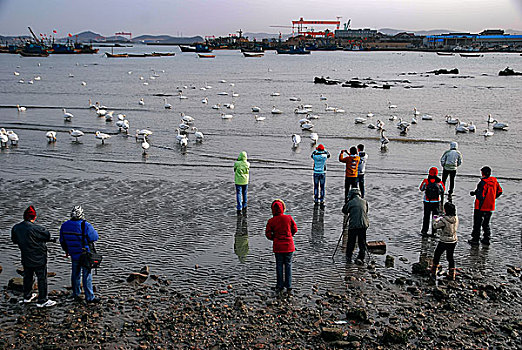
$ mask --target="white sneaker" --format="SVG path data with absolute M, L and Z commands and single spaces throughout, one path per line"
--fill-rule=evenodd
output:
M 37 293 L 32 293 L 30 298 L 29 299 L 25 299 L 24 297 L 23 301 L 18 302 L 21 304 L 22 303 L 30 303 L 37 297 Z
M 55 305 L 56 305 L 56 301 L 55 301 L 48 299 L 46 302 L 41 304 L 37 303 L 36 305 L 38 308 L 51 307 Z

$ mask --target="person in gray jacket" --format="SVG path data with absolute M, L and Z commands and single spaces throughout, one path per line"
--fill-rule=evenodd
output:
M 457 168 L 462 164 L 462 155 L 460 151 L 458 151 L 458 142 L 450 142 L 450 149 L 444 152 L 440 160 L 442 168 L 443 167 L 442 181 L 446 186 L 446 181 L 449 175 L 450 179 L 450 185 L 448 195 L 451 196 L 453 192 L 454 188 L 454 182 Z
M 366 231 L 369 226 L 368 211 L 368 204 L 366 200 L 361 198 L 361 194 L 360 190 L 356 188 L 352 188 L 349 193 L 347 203 L 343 206 L 342 211 L 344 214 L 348 216 L 348 239 L 346 251 L 346 259 L 347 263 L 351 263 L 356 240 L 358 241 L 359 251 L 355 264 L 362 265 L 364 261 L 366 248 Z

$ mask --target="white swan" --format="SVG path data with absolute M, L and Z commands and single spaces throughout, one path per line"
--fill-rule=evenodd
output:
M 417 120 L 415 116 L 413 116 L 411 122 L 411 124 L 417 124 Z
M 468 124 L 468 126 L 467 126 L 470 132 L 474 132 L 476 131 L 476 127 L 471 120 Z
M 239 94 L 234 92 L 232 92 L 232 97 L 239 97 Z
M 355 124 L 360 124 L 365 123 L 367 119 L 366 119 L 362 117 L 356 117 L 354 120 Z
M 452 116 L 448 115 L 446 115 L 446 123 L 452 125 L 456 125 L 460 123 L 459 119 L 457 118 L 453 118 Z
M 220 80 L 220 83 L 226 83 L 227 81 L 223 79 L 224 80 Z
M 57 135 L 56 131 L 48 131 L 45 135 L 49 143 L 56 142 L 57 140 L 56 133 Z
M 28 83 L 29 84 L 34 84 L 34 81 L 33 80 L 29 80 Z
M 6 132 L 8 133 L 7 134 L 8 138 L 12 145 L 17 145 L 19 140 L 19 138 L 17 134 L 14 131 L 10 130 Z
M 65 121 L 71 121 L 74 116 L 73 115 L 73 114 L 67 112 L 65 108 L 62 109 L 63 113 L 63 116 Z
M 179 144 L 183 139 L 187 140 L 187 137 L 185 133 L 181 133 L 183 132 L 178 128 L 176 130 L 177 132 L 176 139 Z
M 488 116 L 487 123 L 490 124 L 496 121 L 495 120 L 495 119 L 492 118 L 491 114 L 488 114 Z
M 367 117 L 368 118 L 370 118 L 374 116 L 374 114 L 370 112 L 368 112 Z
M 216 109 L 216 110 L 221 108 L 221 104 L 218 103 L 218 104 L 212 106 L 212 109 Z
M 95 134 L 95 138 L 101 140 L 102 144 L 104 144 L 105 140 L 109 139 L 111 136 L 111 135 L 104 133 L 99 132 L 101 131 L 96 131 Z
M 224 92 L 220 92 L 216 95 L 224 96 L 227 96 L 228 94 L 228 92 L 226 92 L 222 91 Z
M 389 140 L 384 134 L 385 129 L 381 129 L 380 132 L 380 145 L 381 149 L 386 149 L 389 142 Z
M 153 134 L 153 132 L 147 129 L 137 129 L 136 132 L 136 139 L 146 139 Z
M 14 74 L 15 76 L 19 76 L 21 74 L 19 72 L 15 71 L 14 70 Z
M 377 124 L 376 125 L 378 129 L 383 129 L 385 124 L 381 120 L 377 120 Z
M 301 98 L 297 97 L 290 97 L 289 100 L 292 101 L 301 101 Z
M 466 127 L 463 123 L 459 122 L 456 126 L 455 129 L 457 133 L 467 133 L 469 131 L 468 127 Z
M 228 103 L 224 104 L 225 107 L 229 109 L 234 109 L 235 107 L 236 106 L 232 103 Z
M 424 120 L 433 120 L 433 117 L 431 115 L 425 114 L 423 115 L 422 115 L 421 119 Z
M 26 107 L 21 106 L 17 104 L 18 113 L 19 112 L 24 112 L 26 111 Z
M 255 120 L 258 121 L 262 121 L 266 119 L 266 117 L 264 116 L 254 115 Z
M 202 142 L 204 138 L 204 134 L 202 132 L 198 131 L 199 130 L 195 127 L 193 127 L 192 130 L 194 131 L 194 135 L 196 138 L 196 142 Z
M 369 125 L 368 123 L 368 128 L 371 129 L 377 129 L 377 126 L 371 123 Z
M 301 108 L 308 109 L 311 113 L 313 106 L 309 104 L 306 104 L 301 106 L 303 107 Z
M 311 133 L 310 136 L 310 138 L 313 144 L 316 144 L 317 143 L 319 138 L 318 134 L 314 132 L 315 133 Z
M 181 119 L 184 123 L 188 124 L 192 124 L 195 120 L 193 117 L 186 115 L 182 112 L 179 114 L 181 115 Z
M 273 109 L 271 111 L 272 114 L 282 114 L 282 111 L 274 106 L 273 105 Z
M 142 98 L 141 97 L 138 103 L 138 104 L 142 106 L 145 105 L 144 99 Z
M 102 108 L 103 107 L 100 107 L 96 106 L 96 112 L 99 117 L 104 117 L 107 112 L 107 110 Z
M 126 134 L 128 134 L 128 132 L 130 125 L 129 121 L 126 119 L 122 120 L 120 120 L 116 122 L 116 126 L 118 126 L 119 130 L 119 132 L 125 131 Z
M 482 136 L 487 137 L 493 136 L 494 134 L 494 132 L 492 131 L 490 131 L 487 129 L 486 128 L 482 134 Z
M 40 81 L 41 79 L 41 77 L 39 76 L 37 76 L 35 77 L 34 78 L 35 81 Z
M 206 97 L 202 99 L 201 102 L 201 103 L 206 104 L 208 103 L 208 98 Z
M 345 113 L 345 110 L 340 108 L 334 108 L 334 113 Z
M 390 121 L 395 121 L 397 118 L 397 116 L 393 115 L 392 114 L 389 118 Z
M 150 148 L 150 144 L 148 143 L 146 139 L 145 138 L 141 144 L 141 146 L 143 150 L 143 155 L 147 154 L 148 149 Z
M 179 99 L 187 99 L 188 97 L 183 95 L 182 92 L 179 92 L 179 97 L 178 95 Z
M 301 136 L 297 134 L 293 134 L 292 137 L 293 146 L 294 148 L 298 146 L 301 141 Z
M 336 108 L 334 107 L 328 106 L 328 104 L 325 104 L 325 111 L 332 111 L 332 112 L 336 110 Z
M 169 102 L 168 104 L 167 98 L 164 98 L 164 108 L 167 109 L 172 109 L 172 106 Z
M 3 148 L 7 148 L 8 146 L 9 139 L 6 133 L 0 133 L 0 147 Z
M 509 124 L 507 123 L 498 122 L 496 119 L 492 121 L 494 122 L 493 126 L 493 129 L 502 130 L 506 130 L 509 126 Z
M 397 105 L 391 104 L 390 100 L 389 102 L 388 100 L 388 107 L 389 109 L 393 109 L 397 108 Z
M 420 114 L 421 113 L 417 111 L 416 107 L 414 107 L 414 113 L 413 111 L 414 116 L 416 116 Z
M 224 119 L 229 119 L 233 118 L 233 115 L 229 114 L 221 113 L 221 118 Z
M 320 100 L 323 101 L 327 100 L 327 97 L 326 97 L 321 94 L 320 96 Z
M 260 108 L 257 106 L 253 106 L 252 108 L 251 106 L 251 111 L 254 112 L 260 112 Z
M 320 115 L 312 114 L 307 114 L 306 118 L 311 120 L 314 119 L 319 119 L 320 117 Z
M 294 113 L 297 114 L 308 114 L 309 112 L 309 110 L 299 107 L 298 107 L 294 109 Z
M 78 142 L 78 138 L 84 136 L 84 134 L 83 132 L 79 130 L 71 129 L 69 132 L 71 136 L 75 138 L 75 142 Z
M 312 130 L 314 126 L 312 123 L 308 122 L 309 123 L 305 123 L 301 124 L 301 129 L 306 130 Z
M 274 92 L 270 94 L 270 96 L 275 97 L 280 96 L 280 93 L 276 92 Z
M 181 122 L 182 123 L 178 125 L 178 127 L 181 131 L 185 131 L 189 129 L 191 127 L 182 121 L 184 120 L 180 120 Z

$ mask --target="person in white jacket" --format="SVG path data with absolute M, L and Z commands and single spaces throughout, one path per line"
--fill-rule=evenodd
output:
M 445 215 L 437 218 L 433 224 L 433 229 L 441 229 L 440 239 L 434 253 L 433 264 L 431 270 L 432 278 L 435 279 L 439 266 L 439 262 L 442 254 L 445 250 L 449 266 L 448 279 L 453 280 L 455 279 L 455 272 L 454 251 L 458 240 L 457 236 L 457 232 L 459 220 L 456 214 L 456 209 L 454 204 L 447 202 L 444 206 Z
M 451 196 L 453 192 L 454 188 L 454 182 L 456 174 L 457 169 L 462 163 L 463 158 L 461 153 L 458 149 L 458 142 L 450 142 L 450 149 L 444 152 L 440 159 L 441 165 L 443 168 L 442 181 L 446 186 L 446 181 L 449 175 L 450 179 L 450 185 L 448 195 Z

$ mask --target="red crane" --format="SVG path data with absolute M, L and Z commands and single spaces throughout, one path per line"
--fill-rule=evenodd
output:
M 123 31 L 115 33 L 116 36 L 120 35 L 121 36 L 129 36 L 129 40 L 132 40 L 132 33 L 128 32 L 124 32 Z
M 292 21 L 292 31 L 296 26 L 298 35 L 322 36 L 334 36 L 330 31 L 317 31 L 311 30 L 307 31 L 302 29 L 306 29 L 308 28 L 303 26 L 306 24 L 311 25 L 317 24 L 326 25 L 336 25 L 336 29 L 339 29 L 340 25 L 340 16 L 336 21 L 312 20 L 304 20 L 302 17 L 298 20 Z

